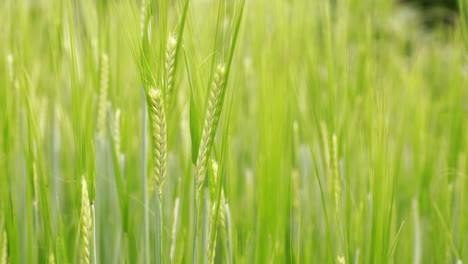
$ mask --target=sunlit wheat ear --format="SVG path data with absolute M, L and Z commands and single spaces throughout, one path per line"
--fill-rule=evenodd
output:
M 84 176 L 82 176 L 81 195 L 81 202 L 80 225 L 80 264 L 90 264 L 90 243 L 92 223 L 91 211 L 86 180 Z
M 173 85 L 174 79 L 174 73 L 175 55 L 177 44 L 177 38 L 174 36 L 170 36 L 168 39 L 167 43 L 166 52 L 166 61 L 165 65 L 166 69 L 166 81 L 167 95 L 169 99 L 172 94 Z M 170 103 L 170 101 L 168 98 L 168 103 Z
M 156 183 L 159 194 L 161 194 L 163 185 L 166 178 L 167 154 L 167 139 L 166 120 L 164 108 L 163 96 L 160 89 L 149 88 L 149 93 L 150 100 L 149 109 L 149 114 L 151 125 L 151 130 L 153 149 L 153 174 L 151 179 L 149 179 L 149 193 L 153 191 Z
M 206 174 L 208 160 L 216 130 L 217 124 L 218 123 L 221 109 L 221 101 L 222 91 L 224 84 L 225 68 L 223 64 L 219 64 L 216 69 L 209 94 L 207 104 L 201 139 L 197 160 L 197 198 L 198 200 L 203 185 Z
M 332 166 L 333 166 L 332 170 L 334 182 L 334 187 L 335 205 L 335 209 L 338 216 L 341 200 L 341 181 L 339 173 L 338 162 L 338 153 L 337 138 L 335 134 L 333 134 L 332 141 L 332 151 L 333 149 L 332 156 Z
M 6 230 L 2 230 L 2 233 L 0 239 L 0 264 L 7 264 L 8 262 L 8 239 Z
M 120 125 L 121 113 L 120 109 L 117 109 L 114 116 L 114 119 L 112 131 L 112 135 L 114 140 L 115 148 L 117 155 L 120 156 L 121 154 L 121 140 Z
M 170 263 L 174 263 L 175 252 L 177 240 L 177 233 L 178 229 L 177 227 L 179 216 L 179 209 L 180 199 L 177 197 L 175 201 L 174 207 L 173 218 L 172 229 L 171 234 L 171 238 L 170 257 Z
M 143 39 L 146 32 L 146 26 L 148 14 L 147 7 L 148 9 L 147 4 L 148 6 L 147 0 L 143 0 L 142 3 L 140 14 L 140 35 Z
M 98 105 L 97 129 L 98 135 L 103 135 L 105 130 L 107 109 L 107 100 L 109 76 L 109 65 L 108 58 L 107 54 L 102 54 L 101 59 L 100 87 L 100 91 Z

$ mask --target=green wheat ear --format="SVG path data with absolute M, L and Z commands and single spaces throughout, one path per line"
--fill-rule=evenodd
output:
M 156 183 L 158 189 L 158 193 L 161 194 L 163 185 L 166 178 L 167 156 L 167 140 L 166 119 L 165 115 L 163 97 L 160 89 L 149 88 L 149 95 L 150 100 L 149 109 L 149 113 L 151 125 L 151 130 L 153 149 L 153 173 L 152 178 L 148 180 L 150 194 L 154 189 Z
M 170 36 L 168 39 L 167 43 L 166 54 L 166 61 L 165 65 L 166 69 L 166 89 L 168 101 L 167 103 L 171 103 L 170 99 L 172 94 L 173 85 L 174 79 L 174 72 L 175 56 L 177 45 L 177 38 L 174 36 Z
M 101 66 L 100 87 L 100 91 L 98 104 L 97 131 L 99 135 L 103 135 L 105 130 L 107 113 L 107 109 L 106 108 L 107 102 L 109 75 L 109 69 L 108 54 L 102 54 L 101 59 Z
M 143 0 L 140 12 L 140 34 L 142 39 L 143 39 L 146 33 L 147 22 L 148 16 L 148 4 L 146 0 Z
M 81 197 L 81 204 L 80 225 L 80 229 L 81 233 L 80 240 L 80 264 L 90 264 L 90 243 L 92 223 L 91 211 L 86 180 L 84 176 L 82 176 Z
M 220 115 L 222 104 L 221 96 L 224 85 L 225 69 L 224 64 L 218 64 L 213 79 L 207 102 L 207 107 L 204 122 L 198 156 L 197 159 L 197 199 L 198 199 L 203 185 L 206 174 L 208 160 Z

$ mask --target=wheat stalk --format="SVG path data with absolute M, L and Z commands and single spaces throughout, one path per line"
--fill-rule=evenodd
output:
M 54 264 L 56 263 L 54 253 L 52 252 L 49 253 L 48 262 L 50 264 Z
M 6 230 L 3 230 L 2 235 L 0 239 L 0 260 L 0 264 L 7 264 L 8 262 L 8 239 Z
M 170 257 L 171 263 L 174 263 L 175 252 L 176 248 L 177 238 L 177 225 L 179 217 L 179 207 L 180 199 L 177 197 L 175 201 L 174 207 L 173 218 L 172 230 L 171 234 L 171 238 Z
M 162 187 L 166 178 L 167 156 L 167 139 L 166 120 L 162 93 L 160 89 L 149 88 L 149 94 L 150 102 L 149 107 L 149 111 L 152 133 L 151 132 L 153 143 L 153 163 L 154 161 L 152 179 L 148 180 L 150 194 L 154 190 L 155 182 L 158 189 L 158 193 L 162 195 Z
M 338 153 L 337 138 L 336 134 L 333 134 L 332 139 L 332 166 L 333 166 L 332 170 L 334 182 L 334 188 L 335 208 L 337 216 L 338 216 L 341 203 L 341 181 L 339 173 L 338 162 Z
M 207 106 L 201 139 L 197 160 L 197 200 L 198 200 L 204 181 L 206 175 L 208 159 L 210 153 L 213 140 L 215 135 L 217 124 L 218 123 L 221 109 L 221 99 L 224 82 L 225 68 L 223 64 L 219 64 L 216 68 L 208 98 Z
M 102 54 L 101 59 L 101 66 L 100 87 L 100 91 L 98 105 L 98 111 L 97 128 L 98 134 L 102 136 L 105 130 L 106 120 L 107 109 L 106 108 L 107 102 L 109 75 L 109 69 L 108 54 Z
M 210 243 L 209 241 L 208 258 L 208 262 L 209 264 L 214 263 L 214 262 L 216 247 L 217 229 L 215 224 L 216 204 L 218 203 L 214 202 L 211 209 L 210 222 L 210 226 L 208 236 Z M 213 235 L 213 240 L 212 238 Z
M 33 204 L 35 215 L 35 221 L 39 221 L 38 216 L 38 211 L 39 193 L 39 188 L 37 171 L 37 167 L 35 162 L 33 162 L 33 185 L 34 195 Z
M 81 204 L 80 225 L 81 230 L 80 259 L 80 264 L 90 264 L 90 242 L 92 223 L 91 211 L 86 180 L 84 176 L 82 176 Z
M 225 200 L 224 189 L 221 189 L 220 206 L 220 210 L 219 214 L 220 220 L 220 224 L 224 234 L 226 226 L 225 211 Z M 214 186 L 217 186 L 218 182 L 218 177 L 219 167 L 217 162 L 213 159 L 212 158 L 211 164 L 214 177 L 213 176 L 214 182 Z M 219 187 L 222 188 L 222 186 Z

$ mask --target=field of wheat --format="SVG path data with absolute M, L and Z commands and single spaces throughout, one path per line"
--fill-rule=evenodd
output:
M 404 1 L 383 0 L 1 0 L 0 13 L 0 264 L 123 263 L 211 263 L 426 264 L 468 264 L 468 0 L 451 1 L 452 10 L 422 8 Z M 428 14 L 445 18 L 434 22 Z

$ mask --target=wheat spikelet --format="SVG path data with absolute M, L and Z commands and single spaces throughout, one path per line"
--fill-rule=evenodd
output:
M 167 156 L 167 139 L 166 120 L 162 93 L 160 89 L 149 88 L 149 92 L 150 102 L 149 107 L 149 111 L 152 133 L 151 132 L 153 143 L 153 163 L 154 161 L 152 179 L 149 180 L 149 190 L 150 194 L 154 190 L 155 182 L 158 189 L 158 193 L 162 194 L 162 187 L 166 178 Z
M 109 65 L 108 58 L 107 54 L 102 54 L 101 59 L 101 66 L 100 87 L 100 91 L 98 104 L 98 108 L 97 127 L 98 134 L 102 135 L 105 130 L 106 120 L 107 108 L 106 110 L 107 100 L 108 89 L 109 75 Z
M 207 106 L 201 139 L 197 160 L 197 199 L 198 199 L 203 185 L 206 174 L 209 155 L 211 150 L 211 146 L 213 141 L 221 109 L 221 98 L 224 81 L 225 68 L 223 64 L 219 64 L 216 69 L 211 87 L 208 98 Z
M 168 97 L 169 99 L 172 92 L 173 85 L 174 79 L 174 73 L 175 55 L 177 44 L 177 38 L 174 36 L 170 36 L 168 39 L 167 43 L 166 54 L 166 61 L 165 65 L 166 69 L 166 89 Z M 168 103 L 170 103 L 170 100 L 168 99 Z
M 82 176 L 82 182 L 81 203 L 80 226 L 80 241 L 81 239 L 80 248 L 80 264 L 90 264 L 90 242 L 92 223 L 91 211 L 86 180 L 84 176 Z

